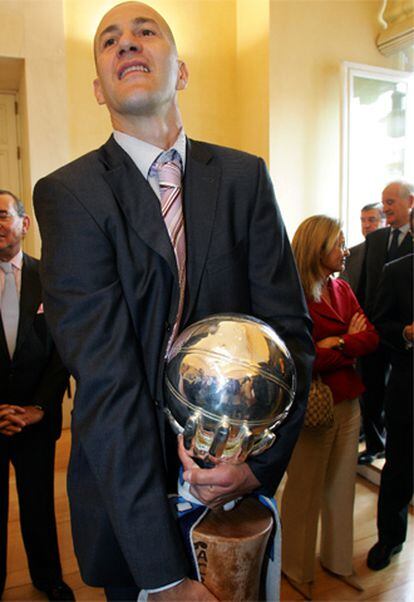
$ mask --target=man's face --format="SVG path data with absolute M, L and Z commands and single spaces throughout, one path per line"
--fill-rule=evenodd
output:
M 28 216 L 20 217 L 17 212 L 14 204 L 14 200 L 9 194 L 0 194 L 0 261 L 10 261 L 19 251 L 21 247 L 21 241 L 27 232 L 29 227 L 29 220 Z
M 413 200 L 412 196 L 405 198 L 400 198 L 400 192 L 401 188 L 399 184 L 391 184 L 385 188 L 382 194 L 382 203 L 387 225 L 398 228 L 409 222 L 409 212 Z
M 379 228 L 384 226 L 384 220 L 379 210 L 375 209 L 368 209 L 370 210 L 361 211 L 361 218 L 360 216 L 361 224 L 361 228 L 363 236 L 366 237 L 370 233 L 374 231 Z
M 174 105 L 177 90 L 185 88 L 188 76 L 185 64 L 179 61 L 175 47 L 169 33 L 168 27 L 162 17 L 149 6 L 136 2 L 131 2 L 117 6 L 106 14 L 98 27 L 94 44 L 98 78 L 94 81 L 95 95 L 100 104 L 106 104 L 112 116 L 123 115 L 166 115 L 170 107 Z

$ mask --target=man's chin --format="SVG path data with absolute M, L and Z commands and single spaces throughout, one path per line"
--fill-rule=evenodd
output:
M 160 107 L 164 107 L 169 104 L 172 104 L 173 100 L 170 96 L 159 93 L 155 93 L 152 91 L 139 90 L 132 93 L 125 98 L 121 100 L 116 108 L 116 112 L 121 115 L 135 117 L 153 116 L 160 112 Z

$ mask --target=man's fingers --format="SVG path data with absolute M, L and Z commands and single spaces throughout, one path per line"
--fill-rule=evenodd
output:
M 5 429 L 5 433 L 7 436 L 11 436 L 21 432 L 24 429 L 17 427 L 9 427 Z
M 25 412 L 25 408 L 20 406 L 9 404 L 0 404 L 0 415 L 4 412 L 10 413 L 11 412 L 20 414 L 24 414 Z
M 226 487 L 229 483 L 228 467 L 222 464 L 212 468 L 203 469 L 196 466 L 196 470 L 185 471 L 183 475 L 184 479 L 192 485 Z
M 26 421 L 12 413 L 10 413 L 5 417 L 4 417 L 6 422 L 8 422 L 8 423 L 22 428 L 26 426 Z
M 183 437 L 180 435 L 178 438 L 178 452 L 179 458 L 182 464 L 185 471 L 199 468 L 197 464 L 189 454 L 187 450 L 185 450 L 183 441 Z
M 0 419 L 0 429 L 3 428 L 8 428 L 10 427 L 15 428 L 19 428 L 20 430 L 26 426 L 24 422 L 15 418 L 16 417 L 8 416 Z
M 219 486 L 209 486 L 205 485 L 203 486 L 192 486 L 190 489 L 191 494 L 199 500 L 205 505 L 211 508 L 218 508 L 223 506 L 225 503 L 234 499 L 234 494 L 230 495 L 226 494 Z
M 18 427 L 12 427 L 8 425 L 4 426 L 6 427 L 1 427 L 0 425 L 0 433 L 4 435 L 9 436 L 13 435 L 22 431 L 22 429 Z

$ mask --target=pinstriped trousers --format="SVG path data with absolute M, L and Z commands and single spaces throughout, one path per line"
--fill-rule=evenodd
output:
M 353 537 L 353 514 L 360 419 L 359 401 L 355 400 L 345 400 L 334 406 L 334 424 L 332 428 L 324 431 L 313 431 L 303 428 L 286 472 L 288 477 L 282 500 L 282 570 L 289 577 L 300 583 L 312 582 L 314 578 L 317 534 L 319 515 L 321 519 L 321 543 L 320 560 L 325 567 L 339 575 L 352 575 Z

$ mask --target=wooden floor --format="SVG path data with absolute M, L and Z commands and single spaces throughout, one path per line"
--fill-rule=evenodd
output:
M 365 565 L 366 553 L 376 540 L 376 530 L 375 521 L 377 488 L 358 476 L 355 516 L 354 566 L 365 592 L 359 593 L 324 573 L 318 566 L 314 590 L 314 600 L 344 601 L 349 600 L 378 600 L 390 602 L 412 602 L 414 598 L 414 518 L 411 512 L 409 519 L 409 532 L 407 541 L 402 552 L 394 558 L 390 566 L 379 572 L 370 571 Z M 73 589 L 78 600 L 98 601 L 105 599 L 102 590 L 88 587 L 81 580 L 74 555 L 71 538 L 68 504 L 66 494 L 65 477 L 70 441 L 69 431 L 65 430 L 58 444 L 56 464 L 56 508 L 61 556 L 65 580 Z M 43 600 L 44 596 L 32 587 L 29 576 L 20 532 L 17 503 L 13 475 L 12 476 L 9 533 L 8 576 L 3 599 L 18 601 Z M 281 600 L 302 600 L 301 596 L 292 589 L 283 579 Z

